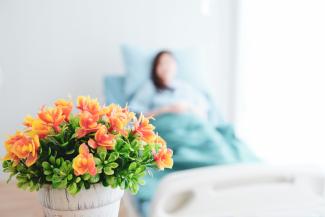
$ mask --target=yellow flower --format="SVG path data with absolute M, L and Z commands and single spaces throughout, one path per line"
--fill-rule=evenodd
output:
M 25 117 L 24 120 L 23 125 L 27 127 L 32 127 L 32 122 L 33 124 L 34 118 L 31 116 L 29 115 Z
M 31 134 L 33 135 L 37 135 L 41 138 L 43 138 L 47 136 L 52 130 L 51 126 L 48 125 L 41 120 L 39 119 L 34 119 L 32 123 L 31 130 Z

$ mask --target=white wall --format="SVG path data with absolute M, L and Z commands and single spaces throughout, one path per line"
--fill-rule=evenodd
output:
M 325 103 L 324 99 L 325 89 L 325 63 L 325 28 L 324 24 L 325 18 L 325 2 L 316 0 L 242 0 L 240 15 L 241 26 L 240 37 L 240 63 L 238 67 L 239 73 L 238 81 L 239 86 L 238 90 L 237 119 L 237 126 L 246 142 L 252 145 L 263 159 L 272 163 L 283 164 L 314 164 L 325 166 L 325 139 L 324 134 L 325 112 Z
M 142 46 L 185 47 L 200 45 L 207 53 L 207 66 L 215 85 L 215 90 L 222 110 L 228 119 L 232 118 L 231 111 L 232 68 L 234 20 L 233 15 L 237 0 L 226 0 L 204 1 L 210 3 L 210 16 L 202 16 L 201 11 L 201 0 L 195 0 L 101 0 L 28 0 L 0 0 L 0 66 L 3 70 L 3 81 L 0 87 L 0 142 L 4 141 L 5 135 L 13 133 L 17 128 L 26 114 L 34 114 L 41 105 L 51 103 L 54 99 L 71 95 L 73 97 L 81 94 L 85 94 L 98 97 L 102 100 L 102 77 L 109 73 L 124 73 L 119 45 L 123 43 L 137 44 Z

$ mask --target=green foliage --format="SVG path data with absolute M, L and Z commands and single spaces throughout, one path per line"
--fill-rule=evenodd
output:
M 10 173 L 10 178 L 9 176 L 8 183 L 12 177 L 16 175 L 17 185 L 20 188 L 25 190 L 29 189 L 30 191 L 34 191 L 39 190 L 42 184 L 44 183 L 42 179 L 43 178 L 37 165 L 35 165 L 31 167 L 26 167 L 24 163 L 20 162 L 17 166 L 14 166 L 12 162 L 8 160 L 3 162 L 3 171 L 6 172 Z
M 152 145 L 143 145 L 136 137 L 130 134 L 128 137 L 119 136 L 117 140 L 114 150 L 107 150 L 103 146 L 96 149 L 90 149 L 95 161 L 97 170 L 97 173 L 94 177 L 87 173 L 80 176 L 75 175 L 72 165 L 73 159 L 79 154 L 78 149 L 81 143 L 87 142 L 92 135 L 88 135 L 81 140 L 76 138 L 75 133 L 79 126 L 78 119 L 72 117 L 69 124 L 64 124 L 61 131 L 55 135 L 46 137 L 40 141 L 40 148 L 39 159 L 36 164 L 27 168 L 22 160 L 17 166 L 13 166 L 12 161 L 8 160 L 3 162 L 3 171 L 11 174 L 9 180 L 14 176 L 16 176 L 18 188 L 27 189 L 31 191 L 39 190 L 42 185 L 47 184 L 56 189 L 67 189 L 70 194 L 75 195 L 82 189 L 88 189 L 92 184 L 101 183 L 105 186 L 109 186 L 113 188 L 119 187 L 123 189 L 128 189 L 135 194 L 139 190 L 139 186 L 144 184 L 143 178 L 146 174 L 146 170 L 154 165 L 152 155 Z

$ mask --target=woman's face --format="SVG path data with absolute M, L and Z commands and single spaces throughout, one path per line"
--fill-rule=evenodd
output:
M 177 66 L 176 62 L 174 58 L 174 57 L 169 54 L 165 53 L 167 54 L 162 54 L 159 59 L 158 64 L 156 70 L 156 72 L 159 78 L 167 85 L 171 84 L 172 80 L 173 81 L 176 74 Z

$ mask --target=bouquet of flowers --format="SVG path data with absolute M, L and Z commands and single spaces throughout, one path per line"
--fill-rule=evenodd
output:
M 136 193 L 140 186 L 144 184 L 143 178 L 150 168 L 158 169 L 171 168 L 173 164 L 172 155 L 172 150 L 168 149 L 164 140 L 154 131 L 154 127 L 150 122 L 150 118 L 146 118 L 142 114 L 137 117 L 135 113 L 129 111 L 127 107 L 121 107 L 115 104 L 100 107 L 97 99 L 83 96 L 79 96 L 77 100 L 78 114 L 72 114 L 73 105 L 71 101 L 60 99 L 55 102 L 53 107 L 42 107 L 36 117 L 27 116 L 23 123 L 25 127 L 23 131 L 18 131 L 7 139 L 4 144 L 7 152 L 3 162 L 3 171 L 11 174 L 8 181 L 16 175 L 18 188 L 33 190 L 38 190 L 45 184 L 50 185 L 55 189 L 66 189 L 71 195 L 75 195 L 82 189 L 89 189 L 92 184 L 101 183 L 105 186 L 109 186 L 113 188 L 119 187 L 123 189 L 129 189 L 132 193 Z

